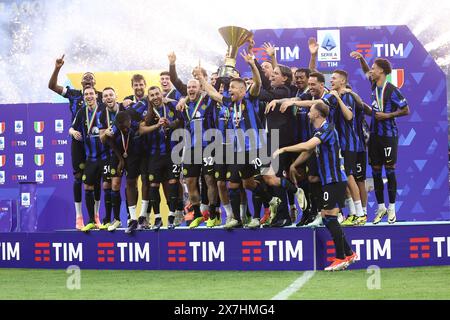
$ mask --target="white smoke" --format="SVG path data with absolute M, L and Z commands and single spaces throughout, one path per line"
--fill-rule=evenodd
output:
M 447 35 L 449 29 L 450 3 L 445 0 L 433 1 L 432 4 L 417 0 L 399 1 L 386 0 L 363 2 L 356 0 L 308 2 L 302 1 L 247 1 L 237 0 L 217 1 L 145 0 L 125 1 L 80 0 L 74 1 L 50 0 L 44 1 L 0 1 L 0 103 L 43 102 L 53 101 L 55 96 L 47 87 L 48 80 L 52 72 L 55 59 L 64 53 L 66 62 L 60 75 L 59 83 L 64 83 L 66 74 L 71 72 L 149 69 L 168 69 L 167 54 L 173 50 L 177 55 L 177 67 L 181 76 L 187 77 L 190 71 L 199 62 L 209 71 L 214 71 L 223 59 L 226 47 L 217 30 L 224 25 L 238 25 L 248 29 L 343 26 L 407 24 L 448 74 L 450 39 Z

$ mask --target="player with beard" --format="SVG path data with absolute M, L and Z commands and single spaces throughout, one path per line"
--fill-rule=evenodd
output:
M 148 89 L 148 97 L 149 105 L 148 112 L 144 119 L 140 124 L 139 133 L 144 137 L 145 143 L 149 146 L 148 151 L 148 167 L 150 186 L 150 205 L 153 209 L 155 216 L 154 230 L 159 230 L 162 225 L 162 220 L 160 214 L 160 184 L 167 181 L 169 213 L 168 220 L 168 228 L 171 229 L 175 228 L 174 220 L 178 202 L 180 166 L 173 163 L 171 157 L 171 151 L 175 144 L 171 140 L 171 132 L 181 124 L 180 116 L 176 110 L 174 105 L 170 103 L 164 103 L 162 91 L 159 87 L 153 86 Z M 140 216 L 138 221 L 140 227 L 144 225 L 145 216 Z
M 250 66 L 252 71 L 254 83 L 247 92 L 245 80 L 238 78 L 231 79 L 229 90 L 230 97 L 226 97 L 216 91 L 211 85 L 206 83 L 206 81 L 202 81 L 205 89 L 212 99 L 225 106 L 229 106 L 231 112 L 229 124 L 237 135 L 234 139 L 234 161 L 229 167 L 229 196 L 233 212 L 234 218 L 223 227 L 227 229 L 242 227 L 242 223 L 240 211 L 241 196 L 240 191 L 240 185 L 258 195 L 263 202 L 270 203 L 272 218 L 275 218 L 278 207 L 281 201 L 279 198 L 271 197 L 263 180 L 257 181 L 254 176 L 260 174 L 261 161 L 257 156 L 258 149 L 262 146 L 258 131 L 263 128 L 257 115 L 259 106 L 258 97 L 261 85 L 261 78 L 253 57 L 245 53 L 240 54 Z M 240 133 L 246 132 L 248 130 L 253 130 L 255 141 L 244 140 L 239 138 Z M 255 216 L 248 225 L 249 228 L 256 228 L 260 227 L 260 220 L 255 210 Z M 245 159 L 245 163 L 237 163 L 238 159 Z
M 216 213 L 216 208 L 219 207 L 217 185 L 214 176 L 214 160 L 213 156 L 204 156 L 203 151 L 208 142 L 203 139 L 203 133 L 207 130 L 214 127 L 213 109 L 216 104 L 211 102 L 208 96 L 202 93 L 199 80 L 195 79 L 190 79 L 187 85 L 187 94 L 186 98 L 180 100 L 177 107 L 182 116 L 184 126 L 189 132 L 189 137 L 185 137 L 185 145 L 183 161 L 183 174 L 188 188 L 189 200 L 194 211 L 194 218 L 188 227 L 195 228 L 199 226 L 205 219 L 200 209 L 200 195 L 198 183 L 199 177 L 203 174 L 207 188 L 207 196 L 209 204 L 209 209 L 210 219 L 214 221 L 218 226 L 221 222 Z M 197 156 L 201 154 L 201 159 Z M 202 74 L 201 69 L 198 73 Z
M 85 106 L 78 111 L 70 129 L 69 134 L 75 139 L 84 143 L 85 154 L 86 158 L 86 166 L 83 173 L 82 179 L 85 186 L 85 201 L 89 216 L 89 223 L 80 230 L 85 232 L 98 227 L 95 220 L 95 212 L 94 185 L 100 181 L 107 155 L 107 150 L 101 142 L 99 134 L 100 120 L 100 116 L 101 110 L 96 101 L 97 98 L 95 89 L 92 87 L 88 87 L 83 91 L 83 95 L 85 102 Z
M 344 171 L 344 167 L 343 160 L 340 156 L 339 138 L 336 130 L 334 124 L 328 121 L 329 115 L 329 107 L 322 101 L 315 101 L 308 115 L 314 128 L 314 133 L 312 138 L 306 142 L 291 146 L 282 148 L 274 152 L 274 157 L 287 152 L 300 152 L 300 154 L 293 164 L 294 168 L 304 162 L 314 153 L 318 168 L 323 189 L 323 206 L 321 209 L 321 214 L 325 225 L 331 234 L 335 247 L 336 257 L 330 266 L 326 267 L 324 271 L 336 271 L 345 269 L 348 265 L 356 261 L 358 257 L 352 250 L 340 225 L 337 220 L 337 216 L 344 203 L 346 187 L 346 175 Z
M 106 142 L 108 130 L 110 128 L 114 125 L 116 116 L 118 112 L 123 110 L 123 107 L 118 104 L 115 90 L 111 87 L 106 87 L 103 91 L 103 102 L 105 107 L 100 115 L 100 139 L 107 150 L 107 158 L 103 167 L 103 184 L 105 208 L 105 216 L 99 229 L 102 230 L 107 230 L 111 224 L 112 202 L 111 170 L 111 159 L 113 151 Z
M 82 89 L 83 90 L 89 87 L 94 87 L 96 83 L 94 74 L 90 72 L 86 72 L 82 76 L 81 84 L 82 90 L 73 89 L 69 86 L 63 87 L 57 84 L 60 70 L 64 64 L 64 54 L 62 57 L 57 59 L 55 63 L 55 67 L 48 84 L 49 89 L 69 100 L 69 109 L 71 113 L 71 121 L 73 122 L 78 111 L 84 107 L 84 99 Z M 73 190 L 76 218 L 76 229 L 81 230 L 84 226 L 82 211 L 82 177 L 86 162 L 84 146 L 83 142 L 73 138 L 71 142 L 71 155 L 74 179 Z M 100 204 L 100 192 L 101 188 L 98 181 L 95 185 L 95 192 L 94 190 L 95 200 L 94 208 L 95 214 L 95 219 L 97 226 L 100 226 L 99 212 Z M 102 102 L 101 93 L 97 92 L 97 103 L 101 108 Z
M 122 103 L 123 106 L 126 110 L 130 106 L 137 103 L 145 98 L 146 86 L 146 81 L 143 75 L 139 74 L 134 74 L 136 75 L 133 75 L 131 80 L 131 84 L 134 94 L 129 96 L 125 97 Z

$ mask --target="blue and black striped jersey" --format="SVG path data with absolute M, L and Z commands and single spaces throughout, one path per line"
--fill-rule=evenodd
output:
M 377 120 L 374 113 L 378 112 L 391 113 L 408 106 L 408 103 L 399 90 L 399 89 L 389 82 L 385 82 L 384 87 L 377 87 L 375 83 L 372 86 L 372 119 L 370 128 L 372 134 L 385 137 L 398 137 L 398 129 L 396 123 L 395 118 L 391 118 L 386 120 Z
M 69 101 L 69 109 L 71 113 L 71 121 L 73 122 L 75 118 L 78 111 L 84 107 L 84 99 L 83 95 L 82 90 L 73 89 L 68 86 L 66 86 L 63 91 L 62 96 L 68 99 Z M 103 108 L 102 95 L 102 93 L 97 91 L 96 93 L 97 95 L 97 104 L 99 108 Z
M 72 128 L 80 132 L 82 136 L 85 148 L 86 159 L 92 161 L 101 160 L 99 159 L 105 160 L 107 157 L 107 150 L 100 140 L 99 131 L 101 126 L 100 121 L 100 117 L 101 111 L 98 110 L 101 108 L 90 110 L 86 107 L 84 107 L 78 111 L 72 124 Z M 87 110 L 87 116 L 85 115 Z
M 320 128 L 314 130 L 314 137 L 317 137 L 321 142 L 316 148 L 315 152 L 319 173 L 321 179 L 322 185 L 338 182 L 343 182 L 347 180 L 344 168 L 344 162 L 341 156 L 338 134 L 333 123 L 325 121 Z

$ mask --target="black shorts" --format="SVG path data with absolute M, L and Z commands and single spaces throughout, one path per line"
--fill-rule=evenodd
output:
M 84 184 L 87 185 L 92 186 L 97 184 L 100 180 L 102 176 L 104 168 L 105 161 L 100 159 L 98 160 L 87 160 L 86 163 L 82 178 Z
M 149 155 L 146 154 L 148 153 L 141 153 L 139 156 L 140 161 L 139 164 L 139 171 L 142 180 L 147 178 L 149 173 L 148 170 L 149 159 Z
M 354 177 L 357 182 L 361 182 L 366 180 L 366 175 L 367 157 L 367 153 L 365 152 L 358 152 L 356 158 L 356 173 Z
M 214 176 L 217 181 L 225 181 L 229 178 L 227 178 L 227 173 L 229 165 L 226 160 L 226 147 L 227 146 L 223 145 L 222 163 L 217 163 L 220 161 L 215 161 L 214 166 Z
M 191 151 L 186 151 L 183 158 L 183 176 L 187 178 L 192 177 L 200 177 L 201 174 L 206 175 L 210 175 L 214 176 L 214 165 L 215 161 L 213 155 L 207 157 L 203 157 L 203 149 L 202 152 L 201 163 L 198 163 L 195 158 L 195 153 L 193 149 L 189 150 Z M 188 157 L 191 161 L 187 161 Z
M 260 175 L 262 166 L 263 165 L 261 159 L 251 153 L 246 151 L 246 152 L 238 154 L 239 153 L 235 153 L 234 158 L 235 163 L 228 166 L 229 170 L 227 173 L 227 178 L 229 175 L 229 181 L 235 183 L 239 183 L 243 180 Z
M 83 141 L 79 141 L 73 138 L 72 137 L 71 148 L 71 157 L 73 170 L 73 174 L 81 173 L 84 169 L 86 164 L 86 159 L 84 143 Z
M 337 183 L 332 183 L 322 186 L 323 194 L 323 210 L 331 210 L 337 208 L 342 209 L 345 205 L 347 182 L 335 182 Z
M 141 160 L 140 155 L 134 154 L 129 154 L 127 158 L 123 159 L 125 160 L 125 164 L 123 169 L 126 175 L 126 178 L 132 180 L 138 178 L 138 177 L 140 173 L 140 167 Z M 118 167 L 119 161 L 117 157 L 116 157 L 114 153 L 111 158 L 110 171 L 112 177 L 120 177 L 123 175 L 122 174 L 118 172 Z
M 111 182 L 111 157 L 109 156 L 103 163 L 102 178 L 103 182 Z
M 306 163 L 306 170 L 307 176 L 319 177 L 319 172 L 317 163 L 317 159 L 315 155 L 315 153 L 313 153 L 308 159 Z
M 357 171 L 356 164 L 357 158 L 357 154 L 356 152 L 348 151 L 344 151 L 343 154 L 344 158 L 344 162 L 345 172 L 347 176 L 352 175 L 354 176 L 355 175 Z
M 289 170 L 290 166 L 295 160 L 298 156 L 298 154 L 294 153 L 282 153 L 279 157 L 279 161 L 277 170 L 275 170 L 276 168 L 272 165 L 273 168 L 277 177 L 289 177 Z
M 171 155 L 167 154 L 168 155 L 153 155 L 149 157 L 148 164 L 148 178 L 150 183 L 158 183 L 174 179 L 179 179 L 181 169 L 181 165 L 177 165 L 172 162 Z
M 391 165 L 395 165 L 397 161 L 398 141 L 398 137 L 383 137 L 372 134 L 369 141 L 368 148 L 369 160 L 369 164 L 372 166 Z

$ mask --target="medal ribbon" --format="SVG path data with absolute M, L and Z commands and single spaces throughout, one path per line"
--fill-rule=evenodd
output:
M 125 145 L 125 141 L 124 136 L 121 130 L 121 135 L 123 148 L 124 150 L 124 154 L 127 154 L 128 147 L 129 143 L 129 139 L 130 135 L 128 131 L 127 136 L 127 141 Z
M 189 115 L 188 108 L 186 105 L 185 111 L 187 116 L 190 122 L 195 115 L 198 110 L 199 107 L 204 97 L 202 94 L 196 104 L 192 114 L 191 115 L 190 117 Z
M 90 132 L 93 126 L 94 120 L 95 120 L 98 107 L 97 104 L 94 110 L 93 109 L 93 114 L 92 118 L 89 118 L 89 107 L 86 106 L 86 121 L 87 129 L 87 134 L 90 134 Z
M 386 87 L 388 81 L 386 80 L 383 85 L 381 92 L 381 98 L 378 90 L 378 86 L 376 86 L 376 100 L 379 108 L 381 112 L 384 112 L 384 94 Z

